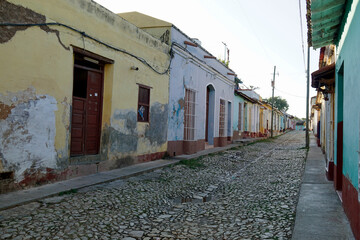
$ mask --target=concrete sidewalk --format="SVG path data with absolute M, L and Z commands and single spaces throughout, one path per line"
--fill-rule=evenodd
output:
M 161 168 L 173 165 L 177 163 L 181 160 L 191 159 L 206 155 L 213 153 L 224 151 L 231 148 L 249 144 L 261 139 L 247 139 L 244 143 L 232 144 L 222 147 L 213 148 L 204 150 L 191 155 L 181 155 L 168 159 L 162 159 L 158 160 L 134 165 L 118 169 L 75 178 L 68 180 L 54 183 L 32 188 L 26 190 L 22 190 L 5 194 L 0 194 L 0 210 L 8 209 L 13 207 L 42 199 L 48 197 L 58 195 L 59 193 L 69 191 L 75 189 L 75 190 L 95 185 L 135 176 Z
M 333 186 L 333 182 L 326 179 L 325 170 L 325 160 L 321 150 L 316 144 L 316 140 L 314 136 L 311 135 L 310 147 L 306 163 L 305 170 L 301 187 L 299 201 L 297 206 L 295 226 L 292 239 L 296 240 L 301 239 L 327 239 L 354 239 L 348 220 L 342 207 L 342 204 Z

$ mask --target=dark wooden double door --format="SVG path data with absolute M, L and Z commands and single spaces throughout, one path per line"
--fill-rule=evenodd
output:
M 99 153 L 101 123 L 102 103 L 103 72 L 79 67 L 74 67 L 74 83 L 72 111 L 71 132 L 71 146 L 70 151 L 72 156 L 83 155 L 91 155 Z

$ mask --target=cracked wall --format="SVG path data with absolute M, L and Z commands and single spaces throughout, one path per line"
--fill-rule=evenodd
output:
M 44 24 L 46 21 L 46 17 L 31 10 L 27 8 L 17 5 L 10 3 L 5 0 L 0 0 L 0 22 L 5 23 L 11 23 L 34 24 Z M 5 43 L 12 39 L 15 35 L 17 31 L 24 31 L 29 27 L 25 26 L 12 27 L 10 26 L 0 26 L 0 32 L 1 30 L 0 39 L 0 44 Z M 64 49 L 69 50 L 71 49 L 63 44 L 60 38 L 60 34 L 58 30 L 51 29 L 49 26 L 40 26 L 38 27 L 47 33 L 53 33 L 56 35 L 59 42 Z
M 37 95 L 29 88 L 26 92 L 19 92 L 15 94 L 10 94 L 6 96 L 0 95 L 0 101 L 3 109 L 11 109 L 6 115 L 2 115 L 0 122 L 0 151 L 2 158 L 2 163 L 4 171 L 14 171 L 16 181 L 20 181 L 24 179 L 24 173 L 30 169 L 44 170 L 47 168 L 56 168 L 55 133 L 56 135 L 55 120 L 55 112 L 57 109 L 57 102 L 54 97 L 47 95 Z

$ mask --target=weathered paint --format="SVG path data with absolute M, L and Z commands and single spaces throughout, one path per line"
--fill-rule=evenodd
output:
M 194 141 L 201 141 L 205 139 L 206 117 L 206 102 L 207 86 L 211 86 L 210 98 L 208 139 L 208 143 L 212 145 L 215 138 L 219 138 L 219 121 L 220 99 L 226 100 L 225 119 L 225 136 L 231 137 L 232 133 L 231 128 L 231 117 L 227 116 L 231 113 L 232 106 L 234 85 L 234 76 L 226 74 L 230 72 L 234 75 L 234 72 L 218 61 L 214 59 L 205 59 L 203 55 L 210 55 L 207 51 L 199 45 L 196 47 L 184 44 L 185 41 L 192 42 L 192 39 L 170 23 L 136 12 L 118 14 L 166 43 L 165 38 L 170 39 L 169 44 L 177 43 L 173 47 L 173 53 L 171 65 L 170 76 L 168 123 L 167 141 L 184 141 L 184 106 L 185 88 L 195 91 L 196 104 L 195 131 Z
M 360 86 L 359 78 L 360 74 L 360 70 L 358 66 L 360 63 L 360 52 L 356 51 L 360 38 L 360 5 L 358 0 L 352 2 L 351 8 L 345 26 L 344 31 L 341 36 L 340 42 L 337 48 L 336 72 L 335 89 L 335 99 L 338 99 L 340 95 L 343 95 L 343 102 L 341 105 L 337 100 L 335 107 L 335 122 L 338 123 L 343 121 L 343 169 L 342 171 L 344 175 L 356 189 L 359 189 L 359 155 L 357 151 L 360 151 L 359 146 L 359 120 L 360 122 L 359 116 L 360 112 L 358 104 L 360 101 L 360 97 L 358 93 Z M 339 83 L 340 79 L 339 70 L 343 65 L 343 90 Z M 335 124 L 335 146 L 337 146 L 337 124 Z M 337 150 L 335 147 L 335 164 L 337 164 Z M 339 111 L 343 111 L 343 117 L 339 116 Z
M 149 142 L 152 145 L 156 145 L 154 146 L 165 144 L 167 140 L 167 133 L 166 128 L 159 126 L 167 126 L 168 112 L 168 105 L 166 104 L 155 103 L 151 106 L 150 111 L 151 112 L 150 119 L 150 124 L 146 126 L 145 131 L 145 137 Z
M 31 24 L 46 23 L 46 17 L 31 10 L 27 8 L 13 4 L 5 0 L 0 0 L 0 22 L 3 23 L 9 22 L 14 23 L 33 23 Z M 0 27 L 2 33 L 0 36 L 0 43 L 5 43 L 11 40 L 15 35 L 17 31 L 23 31 L 27 29 L 27 26 L 23 26 L 19 27 Z M 61 40 L 59 35 L 59 31 L 52 29 L 47 26 L 40 26 L 39 28 L 47 33 L 54 33 L 57 37 L 59 42 L 66 50 L 70 50 L 70 48 L 64 45 L 64 44 Z
M 8 93 L 6 96 L 0 95 L 0 101 L 2 106 L 8 106 L 12 110 L 2 119 L 0 119 L 0 151 L 2 156 L 3 168 L 8 171 L 15 171 L 15 180 L 19 181 L 23 178 L 25 171 L 29 169 L 37 169 L 44 170 L 47 168 L 56 168 L 57 161 L 55 148 L 54 146 L 56 129 L 55 128 L 55 112 L 57 109 L 57 103 L 54 97 L 46 95 L 36 95 L 33 89 L 29 89 L 24 92 Z
M 138 138 L 137 127 L 137 115 L 136 111 L 132 110 L 128 110 L 124 109 L 125 110 L 116 110 L 111 121 L 111 126 L 109 130 L 110 132 L 109 140 L 110 144 L 110 152 L 121 154 L 127 154 L 131 152 L 135 152 L 137 149 L 137 142 Z
M 340 35 L 340 40 L 337 45 L 337 55 L 335 70 L 335 144 L 334 159 L 335 164 L 334 169 L 334 184 L 337 189 L 342 190 L 343 204 L 346 213 L 349 219 L 355 238 L 360 240 L 360 153 L 360 133 L 360 115 L 359 106 L 360 98 L 358 92 L 360 86 L 359 79 L 360 71 L 359 67 L 360 61 L 360 55 L 359 51 L 353 51 L 357 48 L 360 38 L 360 5 L 358 0 L 348 1 L 348 13 L 347 18 L 343 20 L 343 31 Z M 342 157 L 342 165 L 339 158 Z M 343 126 L 343 132 L 340 131 Z
M 111 49 L 67 28 L 60 26 L 50 26 L 46 27 L 12 27 L 10 31 L 0 31 L 0 53 L 7 58 L 0 58 L 0 110 L 0 123 L 1 135 L 12 123 L 25 128 L 29 133 L 25 133 L 19 128 L 12 132 L 10 137 L 13 145 L 7 145 L 4 153 L 4 142 L 10 139 L 1 137 L 0 155 L 3 167 L 2 171 L 15 170 L 16 180 L 21 182 L 24 176 L 23 172 L 31 172 L 31 179 L 36 183 L 36 173 L 40 174 L 39 169 L 45 169 L 46 173 L 40 177 L 44 180 L 61 179 L 100 170 L 106 170 L 129 163 L 134 163 L 138 157 L 147 159 L 159 156 L 167 149 L 166 137 L 167 130 L 169 74 L 160 75 L 133 57 Z M 165 71 L 170 63 L 169 46 L 133 25 L 91 0 L 74 1 L 70 0 L 57 1 L 53 0 L 45 1 L 1 0 L 0 5 L 6 13 L 0 16 L 2 22 L 31 23 L 58 22 L 75 28 L 112 46 L 123 49 L 145 60 L 158 71 Z M 68 164 L 81 163 L 81 158 L 72 161 L 70 157 L 71 121 L 74 57 L 72 45 L 112 60 L 115 64 L 106 64 L 104 68 L 103 104 L 102 112 L 100 154 L 95 157 L 91 156 L 84 158 L 86 171 Z M 139 83 L 150 87 L 150 123 L 137 123 L 136 116 L 138 104 Z M 21 169 L 10 165 L 10 149 L 17 149 L 24 152 L 17 161 L 21 161 Z M 23 109 L 32 117 L 26 121 L 18 114 Z M 25 101 L 16 100 L 6 97 L 14 94 Z M 25 157 L 26 149 L 37 145 Z M 131 70 L 132 65 L 138 67 L 138 71 Z M 14 113 L 19 115 L 15 120 Z M 17 10 L 12 13 L 9 9 Z M 35 107 L 42 106 L 41 110 Z

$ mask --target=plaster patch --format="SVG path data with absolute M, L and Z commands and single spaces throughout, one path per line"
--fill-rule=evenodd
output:
M 161 35 L 160 39 L 161 41 L 167 43 L 165 44 L 169 44 L 170 40 L 170 32 L 171 31 L 167 30 Z
M 180 109 L 185 109 L 185 102 L 183 98 L 182 98 L 178 100 L 178 103 L 180 107 Z
M 47 95 L 37 96 L 36 99 L 30 99 L 26 102 L 22 98 L 19 104 L 14 104 L 14 107 L 6 119 L 0 120 L 0 152 L 3 158 L 3 166 L 6 171 L 14 171 L 16 181 L 20 181 L 24 178 L 24 174 L 28 169 L 44 170 L 47 168 L 56 168 L 55 133 L 56 133 L 55 116 L 55 112 L 57 109 L 57 103 L 55 98 Z
M 155 102 L 150 108 L 150 123 L 146 128 L 145 132 L 145 136 L 150 142 L 152 144 L 160 145 L 165 143 L 167 138 L 167 123 L 168 109 L 168 105 L 166 104 L 162 104 Z
M 0 119 L 6 119 L 11 112 L 11 110 L 15 107 L 12 105 L 10 106 L 2 103 L 1 101 L 0 103 Z
M 183 134 L 184 114 L 184 105 L 185 103 L 183 98 L 182 98 L 177 101 L 173 99 L 170 99 L 169 107 L 170 106 L 171 107 L 169 116 L 168 121 L 168 139 L 169 141 L 182 140 L 183 138 Z
M 136 126 L 137 128 L 137 115 L 135 111 L 126 109 L 124 110 L 115 110 L 115 111 L 111 120 L 111 125 L 108 129 L 109 133 L 109 140 L 111 145 L 110 150 L 111 153 L 127 153 L 132 152 L 137 150 L 137 144 L 138 136 Z
M 46 17 L 27 8 L 23 7 L 19 5 L 12 4 L 5 0 L 0 0 L 0 22 L 5 23 L 10 23 L 33 24 L 41 24 L 46 23 Z M 0 26 L 0 43 L 5 43 L 12 39 L 15 35 L 17 31 L 22 31 L 27 29 L 27 26 L 14 26 L 16 27 L 8 26 Z M 62 42 L 60 38 L 60 34 L 58 30 L 51 29 L 50 27 L 43 25 L 44 26 L 39 26 L 42 30 L 48 33 L 54 33 L 57 37 L 59 42 L 65 50 L 70 50 L 70 48 L 65 46 Z
M 66 130 L 66 135 L 65 146 L 61 149 L 57 149 L 57 167 L 63 169 L 65 169 L 68 165 L 69 156 L 70 134 L 70 123 L 71 117 L 72 107 L 71 103 L 68 102 L 68 98 L 64 97 L 63 101 L 60 103 L 63 105 L 63 109 L 60 109 L 62 112 L 61 120 L 64 125 L 64 127 Z
M 16 92 L 6 92 L 6 94 L 1 94 L 0 92 L 0 100 L 4 105 L 8 105 L 11 106 L 16 105 L 20 103 L 24 103 L 30 100 L 36 100 L 38 97 L 36 95 L 35 89 L 32 87 L 30 87 L 26 89 L 27 90 Z
M 67 97 L 65 97 L 63 101 L 60 103 L 64 106 L 64 110 L 62 116 L 62 122 L 67 130 L 69 130 L 70 126 L 70 121 L 71 117 L 70 114 L 72 111 L 72 106 L 70 102 L 69 104 Z

